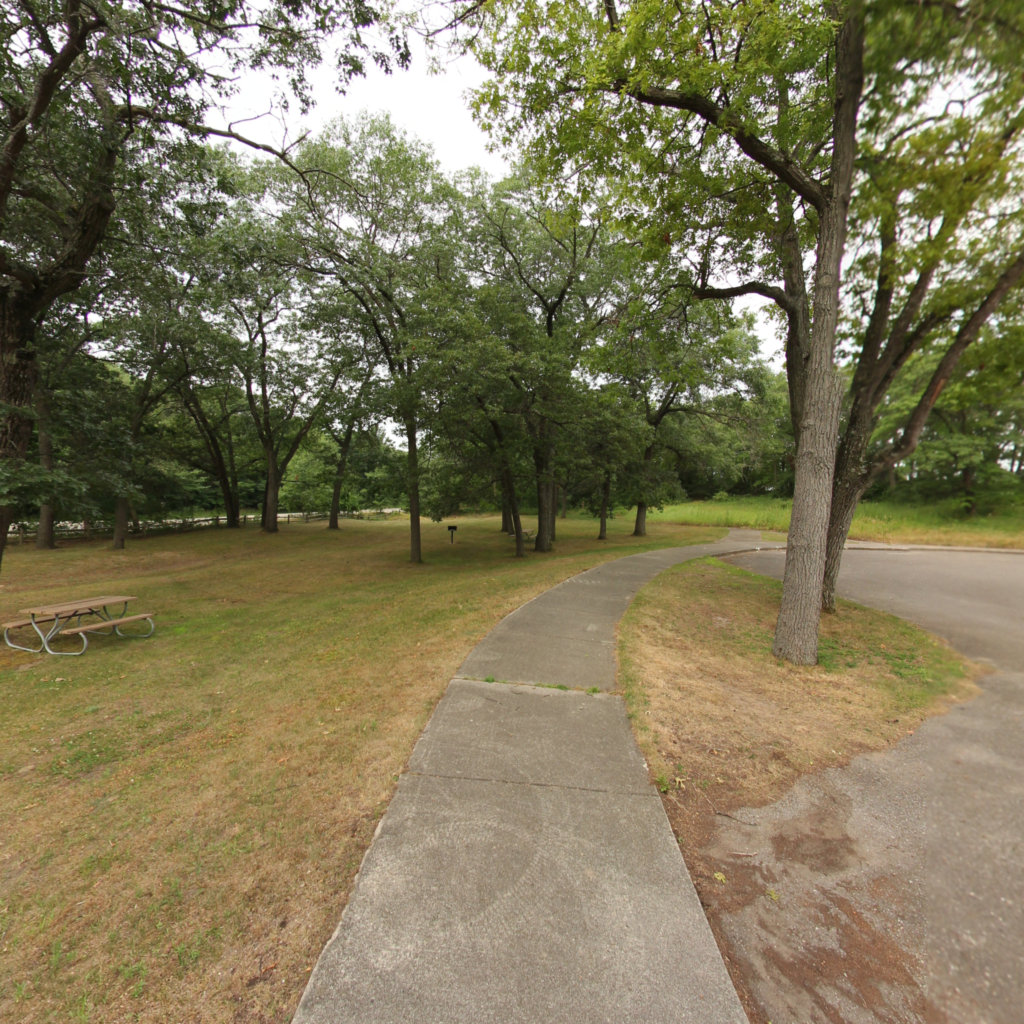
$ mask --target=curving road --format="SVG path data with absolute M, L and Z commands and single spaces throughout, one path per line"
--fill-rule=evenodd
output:
M 865 1024 L 1019 1024 L 1024 1018 L 1024 553 L 930 549 L 853 549 L 846 551 L 839 587 L 842 596 L 894 613 L 939 634 L 972 659 L 990 662 L 993 670 L 980 680 L 980 696 L 928 721 L 889 752 L 858 757 L 847 767 L 804 778 L 784 799 L 769 807 L 740 812 L 720 829 L 709 852 L 730 870 L 771 886 L 781 899 L 757 901 L 722 914 L 721 929 L 745 967 L 756 1000 L 774 1022 Z M 729 558 L 734 564 L 781 577 L 783 554 L 764 551 Z

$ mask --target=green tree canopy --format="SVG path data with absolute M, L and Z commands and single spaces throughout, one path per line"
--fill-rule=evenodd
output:
M 968 250 L 979 220 L 997 218 L 1007 242 L 999 257 L 985 261 L 981 288 L 945 292 L 960 313 L 951 361 L 1024 275 L 1015 215 L 1020 205 L 1003 202 L 1010 180 L 999 164 L 1013 153 L 1024 84 L 1013 69 L 1024 32 L 1024 12 L 1008 0 L 966 0 L 961 4 L 923 4 L 901 0 L 841 0 L 830 5 L 794 0 L 735 4 L 717 0 L 666 5 L 646 0 L 585 5 L 529 0 L 522 3 L 451 3 L 454 23 L 470 29 L 466 41 L 495 76 L 477 97 L 481 119 L 502 135 L 527 140 L 551 175 L 607 197 L 616 215 L 648 241 L 674 250 L 678 279 L 704 299 L 756 294 L 775 302 L 785 325 L 791 411 L 797 443 L 794 507 L 776 652 L 797 661 L 813 661 L 827 545 L 842 383 L 835 361 L 841 297 L 847 304 L 865 279 L 844 272 L 843 255 L 849 228 L 858 256 L 883 223 L 903 225 L 898 250 L 887 240 L 872 330 L 891 337 L 902 332 L 901 305 L 919 339 L 917 278 L 942 279 L 928 264 L 946 258 L 942 236 L 961 223 L 954 263 Z M 879 344 L 863 333 L 869 371 Z M 898 283 L 905 291 L 893 304 L 884 300 Z M 902 437 L 914 444 L 913 422 Z M 884 358 L 899 362 L 898 346 Z
M 369 28 L 384 19 L 384 11 L 361 0 L 327 4 L 312 0 L 231 0 L 211 5 L 171 5 L 144 0 L 113 2 L 109 0 L 15 0 L 0 18 L 0 433 L 0 460 L 24 458 L 32 428 L 31 406 L 36 374 L 34 339 L 36 327 L 59 298 L 81 286 L 93 256 L 105 236 L 121 190 L 138 185 L 137 165 L 148 156 L 173 161 L 175 150 L 211 135 L 239 137 L 231 127 L 209 122 L 218 102 L 236 93 L 247 70 L 282 74 L 305 106 L 309 99 L 307 71 L 322 58 L 325 41 L 334 42 L 340 82 L 361 71 L 367 55 L 384 64 L 408 59 L 403 39 L 385 29 L 383 43 L 376 44 Z M 9 520 L 4 497 L 0 494 L 0 556 Z

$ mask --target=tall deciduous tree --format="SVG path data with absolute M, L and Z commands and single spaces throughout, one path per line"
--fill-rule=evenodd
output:
M 762 371 L 757 354 L 757 341 L 747 324 L 742 323 L 722 302 L 694 301 L 691 288 L 673 286 L 672 268 L 663 250 L 651 256 L 620 238 L 614 276 L 608 281 L 609 298 L 614 294 L 601 344 L 595 346 L 589 359 L 589 368 L 600 376 L 619 382 L 640 408 L 642 420 L 649 429 L 640 447 L 640 457 L 633 473 L 636 514 L 633 536 L 645 536 L 647 507 L 658 500 L 659 482 L 655 471 L 664 448 L 663 437 L 672 420 L 684 414 L 697 415 L 709 410 L 713 398 L 729 393 L 749 393 Z
M 521 515 L 522 467 L 530 462 L 531 445 L 523 421 L 523 397 L 519 382 L 520 367 L 519 353 L 529 348 L 528 340 L 537 329 L 527 311 L 501 282 L 484 280 L 466 293 L 460 307 L 462 314 L 460 328 L 451 331 L 428 369 L 424 380 L 433 405 L 432 426 L 439 447 L 462 468 L 469 467 L 499 487 L 503 514 L 503 530 L 515 536 L 516 557 L 525 557 L 525 537 Z
M 1024 209 L 1016 198 L 1024 186 L 1024 82 L 1012 73 L 1003 34 L 1024 45 L 1024 14 L 1018 4 L 1011 10 L 994 3 L 973 4 L 971 31 L 965 31 L 948 12 L 921 10 L 911 17 L 897 6 L 878 20 L 869 36 L 868 68 L 873 85 L 866 103 L 852 220 L 853 249 L 846 274 L 841 340 L 853 367 L 837 453 L 822 600 L 827 611 L 835 609 L 835 589 L 842 553 L 857 503 L 868 487 L 914 453 L 929 416 L 962 358 L 988 326 L 1018 312 L 1024 271 Z M 907 407 L 901 426 L 882 447 L 870 443 L 887 395 L 899 385 L 914 354 L 927 354 L 930 376 L 917 379 L 915 400 Z
M 596 179 L 614 173 L 623 184 L 612 192 L 623 215 L 675 247 L 696 295 L 706 298 L 758 294 L 776 303 L 786 317 L 787 365 L 797 451 L 794 505 L 775 653 L 798 662 L 815 660 L 839 428 L 841 382 L 834 366 L 842 269 L 851 200 L 856 203 L 855 230 L 891 219 L 883 207 L 901 192 L 886 185 L 873 207 L 859 184 L 872 168 L 885 168 L 883 144 L 887 122 L 918 173 L 943 154 L 928 135 L 942 118 L 942 90 L 957 83 L 979 83 L 993 114 L 1003 102 L 1004 126 L 1012 137 L 1022 84 L 1008 56 L 1020 45 L 1021 8 L 998 0 L 929 5 L 889 0 L 841 0 L 823 5 L 787 0 L 772 4 L 611 2 L 595 7 L 535 2 L 451 5 L 478 30 L 471 45 L 498 77 L 480 96 L 481 117 L 531 141 L 547 157 L 549 168 Z M 1014 288 L 1018 269 L 1013 256 L 996 267 L 987 289 L 960 303 L 961 350 L 975 322 Z M 889 244 L 882 293 L 906 282 L 907 302 L 934 251 L 926 231 L 913 260 L 889 260 L 897 251 Z M 877 324 L 898 327 L 900 316 L 882 300 Z M 875 373 L 872 355 L 854 384 Z M 912 445 L 916 425 L 910 422 L 903 438 Z M 989 130 L 984 148 L 999 144 Z M 911 206 L 916 184 L 903 197 Z
M 220 321 L 231 340 L 226 348 L 264 454 L 266 478 L 260 523 L 265 532 L 277 533 L 279 492 L 287 467 L 332 396 L 343 366 L 311 318 L 302 315 L 310 296 L 287 265 L 288 242 L 279 223 L 262 206 L 262 168 L 247 177 L 249 191 L 231 214 L 222 219 L 208 241 L 223 269 L 214 295 L 220 298 Z
M 287 229 L 294 233 L 295 266 L 337 292 L 337 309 L 345 309 L 350 333 L 371 343 L 388 384 L 385 395 L 389 414 L 402 425 L 406 444 L 407 488 L 410 518 L 410 560 L 422 562 L 418 449 L 423 407 L 418 373 L 433 344 L 432 335 L 455 303 L 460 275 L 456 239 L 450 234 L 456 206 L 454 191 L 427 149 L 402 134 L 388 119 L 363 117 L 352 124 L 338 120 L 321 137 L 302 146 L 296 158 L 304 173 L 282 180 Z
M 217 101 L 238 90 L 238 78 L 248 69 L 278 68 L 307 100 L 306 70 L 319 60 L 324 40 L 338 39 L 340 78 L 360 72 L 367 52 L 383 62 L 408 56 L 403 41 L 393 36 L 374 49 L 365 30 L 383 17 L 379 9 L 360 0 L 328 5 L 310 0 L 232 0 L 212 5 L 175 5 L 142 0 L 15 0 L 0 19 L 0 453 L 0 460 L 23 459 L 32 432 L 32 403 L 36 374 L 34 332 L 57 300 L 82 285 L 92 257 L 104 237 L 117 202 L 119 173 L 135 154 L 201 135 L 239 136 L 230 128 L 208 123 Z M 0 495 L 0 556 L 11 517 L 7 501 Z
M 534 550 L 549 552 L 555 537 L 558 437 L 561 427 L 571 419 L 583 351 L 601 314 L 595 293 L 604 236 L 599 216 L 587 215 L 577 200 L 558 201 L 542 183 L 531 182 L 532 172 L 524 167 L 521 177 L 500 183 L 489 196 L 476 203 L 474 235 L 476 240 L 474 272 L 489 280 L 520 311 L 516 321 L 521 329 L 505 336 L 514 349 L 509 378 L 519 395 L 519 414 L 530 441 L 535 474 L 538 516 Z
M 581 172 L 604 161 L 602 170 L 626 167 L 634 184 L 637 170 L 674 169 L 687 180 L 670 194 L 677 205 L 699 202 L 728 188 L 768 182 L 784 209 L 800 203 L 813 213 L 814 275 L 810 289 L 801 280 L 804 311 L 787 353 L 799 397 L 795 492 L 784 587 L 774 647 L 776 654 L 801 663 L 815 662 L 840 389 L 833 358 L 839 301 L 839 285 L 856 146 L 856 121 L 863 83 L 864 0 L 840 2 L 826 16 L 799 2 L 771 5 L 616 3 L 610 0 L 599 8 L 533 3 L 486 5 L 470 17 L 485 29 L 477 38 L 476 53 L 500 78 L 480 101 L 484 116 L 502 119 L 506 132 L 530 135 L 555 164 L 566 162 Z M 691 232 L 696 220 L 691 204 L 680 225 Z M 635 210 L 640 200 L 621 197 Z
M 922 432 L 920 445 L 900 478 L 912 477 L 911 489 L 918 499 L 958 498 L 965 514 L 972 514 L 983 505 L 991 506 L 1024 498 L 1024 350 L 1020 309 L 1014 318 L 1000 317 L 998 324 L 989 325 L 976 344 L 967 351 L 939 398 Z M 879 414 L 879 420 L 867 457 L 872 461 L 878 452 L 883 458 L 898 441 L 944 354 L 941 348 L 913 355 L 895 382 Z M 896 473 L 887 474 L 896 487 Z

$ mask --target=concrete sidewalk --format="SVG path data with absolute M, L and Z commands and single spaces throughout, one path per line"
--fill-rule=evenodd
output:
M 667 567 L 693 558 L 770 546 L 754 531 L 735 531 L 716 544 L 649 552 L 604 564 L 555 587 L 507 617 L 472 651 L 432 716 L 373 840 L 339 927 L 317 963 L 294 1020 L 298 1024 L 487 1024 L 491 1022 L 610 1024 L 745 1024 L 746 1019 L 712 936 L 655 789 L 633 739 L 621 698 L 600 691 L 615 687 L 615 626 L 637 589 Z

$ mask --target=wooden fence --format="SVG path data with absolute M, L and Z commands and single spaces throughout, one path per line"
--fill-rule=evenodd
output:
M 128 535 L 138 537 L 147 535 L 190 531 L 196 529 L 219 527 L 225 523 L 224 516 L 178 518 L 163 520 L 146 520 L 130 524 Z M 54 539 L 86 539 L 112 537 L 114 529 L 113 521 L 95 520 L 90 522 L 76 523 L 62 522 L 54 526 Z M 399 509 L 380 509 L 354 512 L 339 512 L 339 518 L 361 520 L 386 520 L 402 513 Z M 8 534 L 8 543 L 24 543 L 35 539 L 36 523 L 16 522 L 11 524 Z M 277 523 L 308 522 L 329 519 L 329 512 L 305 512 L 301 513 L 279 513 Z M 241 526 L 260 525 L 260 516 L 256 512 L 240 516 Z

